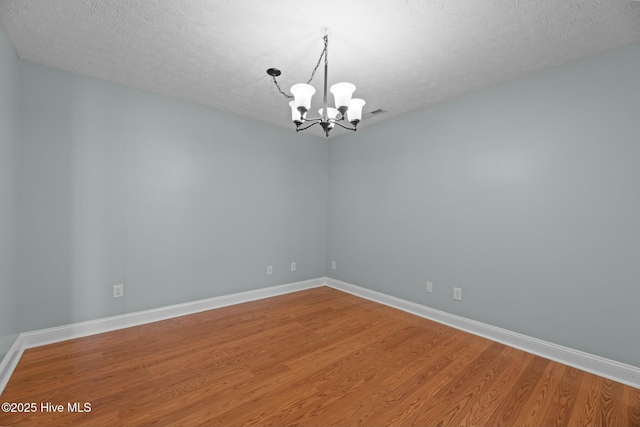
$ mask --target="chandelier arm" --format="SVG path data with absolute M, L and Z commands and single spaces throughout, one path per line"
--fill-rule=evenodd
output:
M 302 128 L 296 128 L 296 131 L 302 131 L 307 129 L 311 127 L 316 124 L 320 123 L 320 121 L 314 121 L 314 122 L 307 126 Z
M 358 129 L 355 127 L 349 127 L 345 126 L 338 122 L 335 122 L 333 123 L 347 130 L 355 131 Z

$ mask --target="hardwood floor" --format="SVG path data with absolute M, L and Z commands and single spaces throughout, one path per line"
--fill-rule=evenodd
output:
M 141 326 L 26 350 L 1 398 L 1 402 L 36 403 L 36 413 L 0 413 L 0 425 L 145 425 L 318 425 L 403 425 L 550 426 L 555 425 L 640 426 L 640 390 L 636 389 L 342 292 L 323 287 Z M 68 412 L 68 403 L 90 404 L 90 412 Z M 41 404 L 63 405 L 63 412 L 45 412 Z

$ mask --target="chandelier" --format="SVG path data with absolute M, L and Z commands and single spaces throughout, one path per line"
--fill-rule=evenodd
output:
M 337 83 L 331 86 L 329 90 L 334 95 L 335 108 L 328 107 L 327 86 L 328 62 L 328 37 L 326 33 L 323 37 L 324 43 L 324 48 L 309 80 L 305 83 L 299 83 L 292 86 L 290 90 L 293 95 L 286 94 L 280 87 L 275 77 L 281 76 L 281 71 L 275 68 L 268 69 L 267 74 L 272 77 L 274 82 L 280 93 L 288 99 L 293 99 L 289 104 L 291 110 L 292 120 L 296 127 L 296 131 L 302 131 L 308 129 L 316 124 L 320 124 L 328 138 L 331 129 L 337 125 L 347 130 L 356 131 L 357 125 L 362 118 L 362 109 L 366 101 L 351 97 L 356 88 L 353 84 L 345 82 Z M 307 114 L 311 107 L 311 99 L 317 90 L 310 84 L 313 78 L 324 56 L 324 87 L 322 108 L 318 110 L 319 117 L 308 118 Z M 351 126 L 343 124 L 346 120 Z

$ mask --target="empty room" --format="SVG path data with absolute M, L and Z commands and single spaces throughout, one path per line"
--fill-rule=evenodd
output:
M 0 0 L 0 426 L 242 426 L 247 425 L 640 426 L 640 1 L 612 0 L 393 0 L 325 2 L 196 0 L 182 1 Z

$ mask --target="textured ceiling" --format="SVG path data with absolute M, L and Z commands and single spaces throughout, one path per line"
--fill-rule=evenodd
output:
M 382 108 L 389 112 L 363 120 L 360 128 L 470 92 L 640 40 L 640 2 L 617 0 L 327 0 L 323 2 L 275 0 L 0 0 L 0 19 L 20 58 L 160 94 L 293 129 L 287 100 L 278 93 L 265 69 L 277 66 L 283 73 L 278 80 L 285 91 L 294 83 L 307 81 L 322 49 L 325 27 L 329 28 L 329 84 L 347 80 L 358 86 L 354 96 L 366 99 L 365 113 Z M 312 82 L 317 90 L 311 109 L 319 109 L 321 100 L 322 68 Z M 316 126 L 311 133 L 321 136 L 321 129 Z M 334 135 L 346 132 L 336 128 Z

